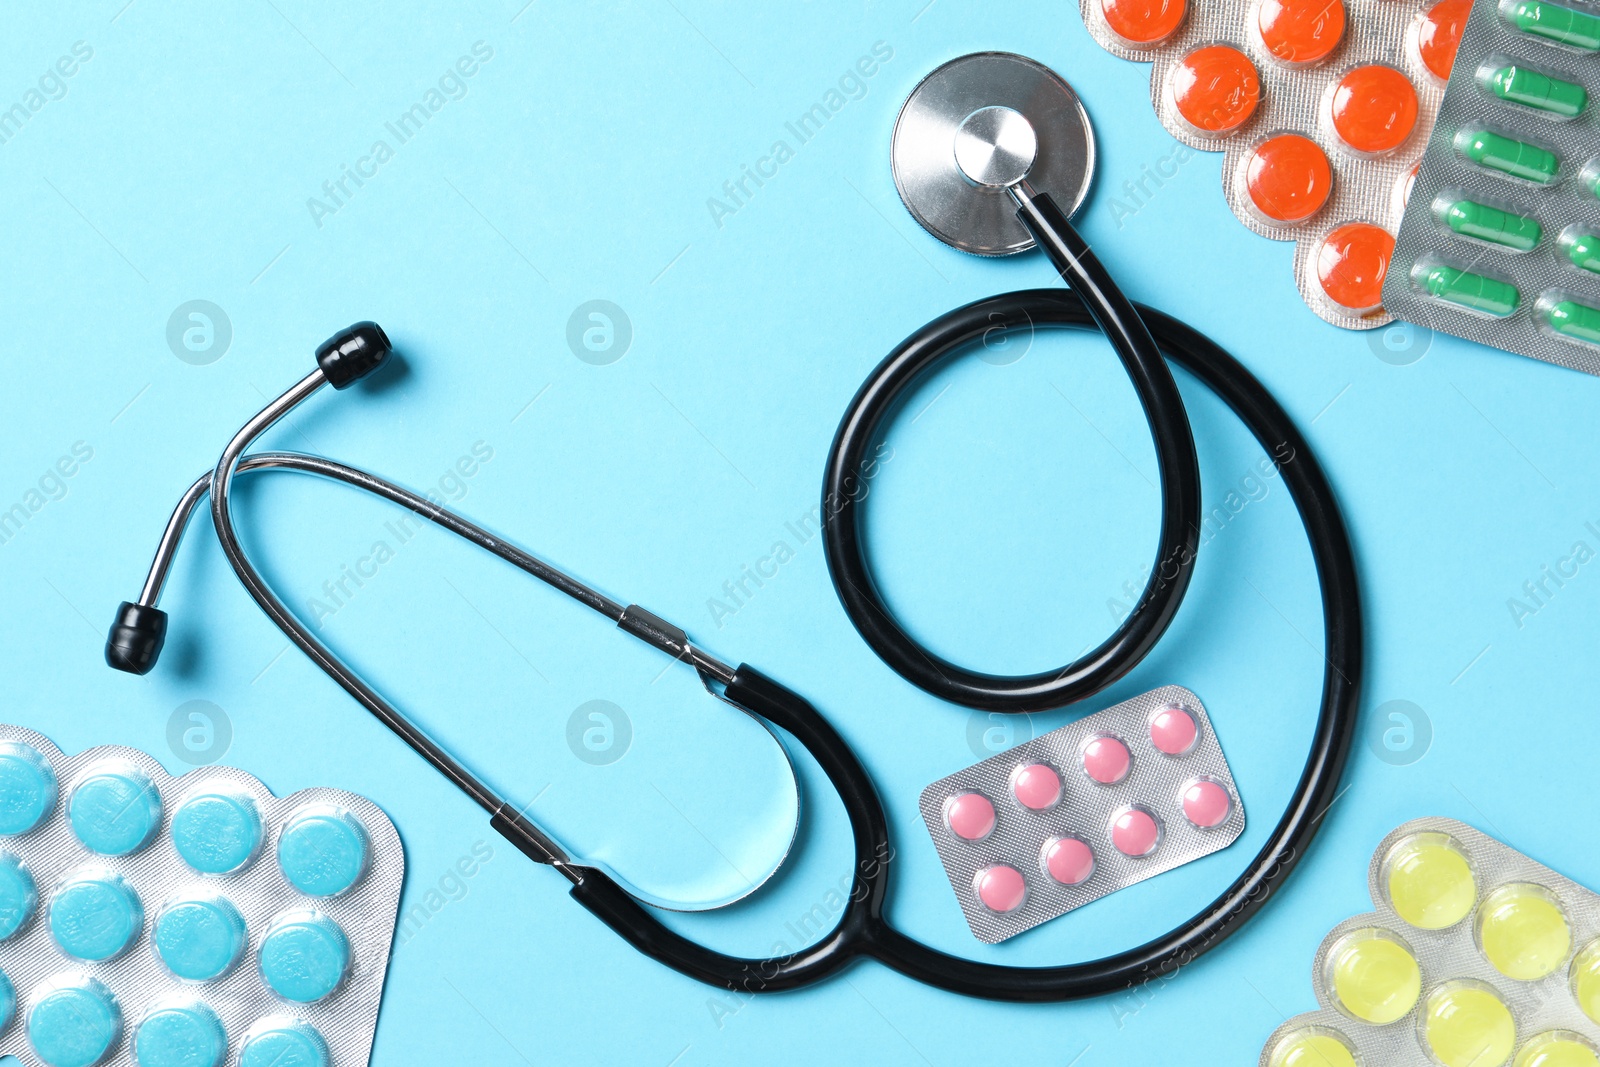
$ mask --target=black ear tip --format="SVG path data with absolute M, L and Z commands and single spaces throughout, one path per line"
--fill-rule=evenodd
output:
M 119 605 L 115 620 L 109 632 L 104 654 L 108 665 L 123 672 L 141 675 L 146 674 L 155 665 L 164 644 L 168 619 L 166 613 L 155 607 L 124 602 Z
M 394 349 L 381 326 L 371 321 L 362 321 L 349 326 L 321 344 L 316 351 L 317 362 L 327 379 L 335 388 L 342 389 L 368 375 L 382 365 Z

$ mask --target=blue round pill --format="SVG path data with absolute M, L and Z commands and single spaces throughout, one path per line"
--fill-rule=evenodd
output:
M 360 823 L 344 809 L 323 805 L 312 805 L 295 812 L 284 827 L 278 842 L 278 861 L 283 874 L 295 888 L 308 895 L 331 896 L 345 891 L 359 879 L 367 864 L 367 835 Z
M 312 1003 L 325 997 L 338 987 L 349 966 L 349 948 L 344 933 L 333 920 L 315 911 L 303 910 L 284 914 L 270 925 L 259 949 L 259 966 L 264 981 L 274 992 L 288 1000 L 300 1003 Z
M 215 1067 L 222 1062 L 227 1046 L 225 1032 L 215 1012 L 198 1001 L 172 1001 L 152 1008 L 142 1017 L 135 1030 L 133 1044 L 135 1058 L 140 1067 Z
M 56 778 L 44 756 L 31 746 L 18 742 L 0 742 L 0 834 L 9 835 L 25 833 L 38 825 L 53 807 L 56 794 Z
M 97 980 L 87 978 L 48 982 L 46 991 L 36 997 L 27 1017 L 28 1037 L 38 1057 L 51 1067 L 90 1067 L 104 1057 L 118 1036 L 121 1023 L 120 1013 L 110 991 Z
M 24 925 L 31 916 L 36 906 L 38 898 L 36 886 L 33 878 L 18 856 L 8 852 L 0 852 L 0 941 L 10 938 Z
M 137 896 L 124 880 L 111 872 L 91 871 L 70 876 L 57 887 L 50 902 L 49 924 L 52 935 L 62 950 L 73 957 L 88 961 L 103 961 L 117 956 L 136 938 L 142 929 L 143 911 Z
M 229 969 L 240 955 L 246 940 L 246 924 L 236 907 L 226 899 L 216 895 L 196 895 L 174 901 L 163 908 L 155 921 L 152 938 L 156 952 L 168 969 L 177 977 L 194 981 L 205 981 L 218 977 Z
M 0 1031 L 4 1030 L 10 1023 L 16 1008 L 16 998 L 14 986 L 9 978 L 4 972 L 0 970 Z
M 160 824 L 161 806 L 159 794 L 146 776 L 131 764 L 99 768 L 75 784 L 69 804 L 69 818 L 76 836 L 87 849 L 103 855 L 122 856 L 135 851 L 148 841 Z
M 248 795 L 219 790 L 200 793 L 186 798 L 175 811 L 171 825 L 171 834 L 175 848 L 189 866 L 200 873 L 220 874 L 234 871 L 245 865 L 255 853 L 261 841 L 262 825 L 254 803 Z
M 313 1027 L 295 1020 L 272 1020 L 268 1019 L 251 1028 L 244 1041 L 238 1067 L 328 1067 L 328 1052 L 325 1041 Z

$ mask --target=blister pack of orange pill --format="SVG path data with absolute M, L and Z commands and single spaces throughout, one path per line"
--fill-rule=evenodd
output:
M 1224 152 L 1222 175 L 1225 198 L 1243 224 L 1268 238 L 1295 242 L 1294 275 L 1303 298 L 1325 321 L 1362 330 L 1392 321 L 1382 302 L 1383 285 L 1407 198 L 1439 106 L 1473 0 L 1079 0 L 1086 27 L 1103 47 L 1122 58 L 1152 63 L 1151 100 L 1162 123 L 1178 140 L 1196 149 Z

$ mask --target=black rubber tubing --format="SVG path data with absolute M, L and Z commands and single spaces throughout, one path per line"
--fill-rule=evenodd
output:
M 1103 332 L 1121 361 L 1138 396 L 1152 434 L 1160 479 L 1161 521 L 1157 553 L 1145 586 L 1132 611 L 1108 638 L 1075 661 L 1055 670 L 1012 677 L 962 668 L 921 645 L 894 618 L 876 587 L 861 544 L 860 519 L 869 457 L 883 423 L 905 391 L 945 358 L 1007 326 L 996 303 L 984 301 L 953 311 L 914 333 L 884 359 L 858 390 L 836 432 L 825 471 L 823 501 L 824 543 L 830 575 L 843 608 L 864 640 L 884 662 L 912 684 L 946 701 L 984 710 L 1017 713 L 1049 710 L 1085 699 L 1121 678 L 1156 645 L 1175 616 L 1192 575 L 1202 521 L 1198 461 L 1184 403 L 1149 327 L 1053 201 L 1042 193 L 1025 199 L 1019 212 L 1075 295 L 1081 319 Z M 1021 318 L 1008 327 L 1033 327 L 1025 306 Z
M 1017 967 L 969 960 L 934 949 L 893 929 L 884 915 L 894 860 L 884 810 L 864 767 L 837 732 L 805 701 L 743 665 L 727 689 L 728 698 L 785 729 L 811 752 L 840 795 L 851 822 L 856 865 L 850 899 L 837 925 L 814 944 L 788 955 L 766 959 L 734 957 L 703 946 L 669 929 L 600 871 L 582 867 L 570 894 L 634 947 L 691 978 L 746 993 L 774 992 L 806 986 L 835 973 L 857 958 L 872 958 L 925 984 L 964 995 L 1001 1001 L 1055 1002 L 1114 993 L 1171 976 L 1240 928 L 1288 878 L 1314 838 L 1333 800 L 1353 741 L 1363 668 L 1363 633 L 1357 569 L 1335 494 L 1302 435 L 1262 384 L 1228 353 L 1187 325 L 1149 307 L 1137 307 L 1164 355 L 1192 373 L 1224 400 L 1255 436 L 1280 471 L 1306 530 L 1322 596 L 1325 664 L 1321 703 L 1304 769 L 1284 813 L 1246 869 L 1223 893 L 1181 925 L 1147 943 L 1101 959 L 1052 967 Z M 1044 289 L 1010 293 L 976 302 L 926 325 L 912 340 L 936 346 L 975 327 L 1097 327 L 1080 299 L 1069 290 Z

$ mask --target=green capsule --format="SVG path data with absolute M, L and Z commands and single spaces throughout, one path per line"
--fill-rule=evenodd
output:
M 1465 158 L 1486 168 L 1541 184 L 1548 184 L 1555 180 L 1560 164 L 1555 154 L 1543 148 L 1484 130 L 1462 129 L 1454 136 L 1454 147 Z
M 1456 233 L 1521 251 L 1529 251 L 1537 245 L 1542 235 L 1542 229 L 1537 219 L 1512 214 L 1468 199 L 1450 203 L 1443 213 L 1444 222 Z
M 1546 312 L 1546 319 L 1551 328 L 1561 335 L 1600 345 L 1600 310 L 1569 300 L 1562 300 L 1551 305 Z
M 1565 254 L 1574 265 L 1586 271 L 1600 274 L 1600 236 L 1581 233 L 1564 242 Z
M 1517 289 L 1509 283 L 1478 274 L 1441 265 L 1430 268 L 1423 279 L 1423 285 L 1430 294 L 1452 303 L 1500 317 L 1510 316 L 1517 308 L 1521 300 Z
M 1586 90 L 1579 84 L 1552 77 L 1527 68 L 1511 64 L 1493 71 L 1487 80 L 1488 87 L 1495 96 L 1508 101 L 1566 117 L 1575 117 L 1584 110 L 1587 101 Z
M 1600 51 L 1600 18 L 1588 13 L 1536 0 L 1521 0 L 1509 8 L 1506 14 L 1508 19 L 1515 27 L 1523 32 L 1586 51 Z

